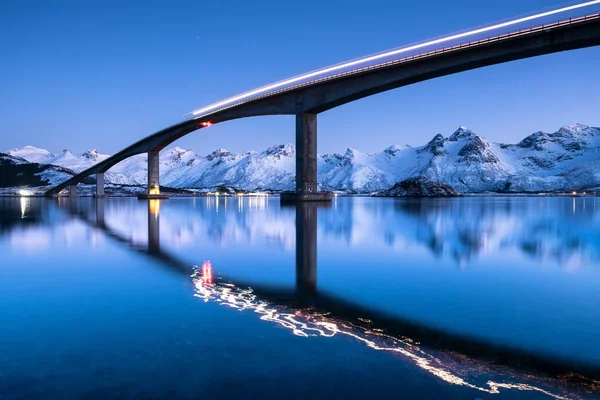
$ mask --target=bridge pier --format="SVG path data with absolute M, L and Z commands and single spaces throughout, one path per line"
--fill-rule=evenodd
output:
M 148 186 L 147 193 L 138 195 L 138 199 L 167 199 L 170 197 L 166 194 L 160 194 L 159 169 L 159 150 L 151 149 L 153 150 L 148 151 Z
M 307 113 L 300 113 L 296 115 L 296 192 L 285 192 L 281 194 L 281 202 L 323 201 L 331 201 L 332 197 L 332 193 L 322 192 L 318 192 L 317 173 L 317 114 Z
M 95 197 L 99 198 L 106 197 L 106 195 L 104 191 L 104 186 L 105 180 L 104 173 L 96 173 L 96 190 Z
M 73 184 L 71 184 L 70 187 L 69 193 L 69 197 L 73 198 L 77 198 L 78 197 L 77 188 L 77 183 Z

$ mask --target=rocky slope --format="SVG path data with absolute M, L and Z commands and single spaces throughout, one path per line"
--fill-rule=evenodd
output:
M 378 193 L 376 196 L 383 197 L 457 197 L 461 195 L 458 192 L 450 186 L 421 176 L 409 178 L 397 183 L 389 189 Z
M 515 144 L 494 143 L 462 126 L 448 137 L 438 134 L 423 146 L 391 146 L 378 153 L 365 153 L 349 148 L 342 154 L 325 154 L 318 157 L 319 184 L 322 190 L 333 190 L 351 193 L 370 193 L 385 190 L 408 178 L 420 176 L 448 185 L 463 193 L 498 192 L 526 192 L 584 190 L 600 187 L 600 128 L 576 124 L 566 126 L 553 133 L 536 132 Z M 221 148 L 203 157 L 191 150 L 174 147 L 161 152 L 161 183 L 169 187 L 209 189 L 224 185 L 245 190 L 291 190 L 294 186 L 295 149 L 292 144 L 273 146 L 261 152 L 250 151 L 236 154 Z M 33 162 L 58 165 L 76 171 L 80 171 L 109 156 L 93 150 L 77 156 L 66 150 L 56 154 L 30 146 L 12 150 L 8 154 Z M 143 185 L 146 181 L 146 156 L 138 155 L 117 164 L 106 175 L 106 182 Z
M 59 182 L 72 177 L 75 173 L 68 169 L 48 164 L 42 164 L 30 162 L 22 158 L 9 155 L 10 154 L 0 153 L 0 188 L 38 186 L 43 186 L 55 182 Z

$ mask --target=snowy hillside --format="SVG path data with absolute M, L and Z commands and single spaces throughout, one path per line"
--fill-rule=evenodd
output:
M 323 190 L 336 190 L 357 193 L 367 193 L 387 189 L 399 181 L 416 176 L 423 176 L 452 186 L 461 192 L 474 192 L 499 191 L 506 192 L 576 190 L 600 187 L 600 129 L 578 124 L 565 126 L 554 133 L 537 132 L 514 144 L 493 143 L 462 126 L 448 137 L 438 134 L 422 147 L 391 146 L 378 153 L 363 153 L 354 149 L 348 149 L 342 154 L 326 154 L 318 157 L 319 184 Z M 273 146 L 261 152 L 250 151 L 236 154 L 224 149 L 217 150 L 205 156 L 199 155 L 193 151 L 175 147 L 163 150 L 160 155 L 161 184 L 172 187 L 209 189 L 224 185 L 246 190 L 289 190 L 294 188 L 295 149 L 292 144 Z M 76 171 L 80 171 L 108 157 L 94 150 L 75 156 L 68 149 L 56 154 L 30 146 L 9 151 L 12 156 L 39 163 L 53 164 Z M 106 182 L 142 185 L 146 183 L 147 157 L 139 154 L 116 165 L 106 173 Z
M 47 164 L 42 164 L 30 162 L 23 158 L 2 153 L 0 153 L 0 188 L 5 188 L 31 186 L 43 186 L 51 183 L 63 181 L 72 177 L 74 172 L 65 168 Z

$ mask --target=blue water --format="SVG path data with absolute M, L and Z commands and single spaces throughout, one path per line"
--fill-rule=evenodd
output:
M 196 197 L 147 202 L 129 198 L 81 199 L 0 198 L 0 399 L 73 399 L 338 398 L 373 398 L 380 395 L 402 398 L 462 399 L 491 398 L 511 399 L 600 398 L 600 317 L 600 201 L 593 197 L 508 197 L 410 200 L 406 199 L 336 198 L 331 206 L 281 207 L 277 197 Z

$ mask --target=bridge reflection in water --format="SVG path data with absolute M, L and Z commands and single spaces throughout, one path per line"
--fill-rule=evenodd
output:
M 536 355 L 522 351 L 452 334 L 370 309 L 318 291 L 317 286 L 317 215 L 319 207 L 330 207 L 316 203 L 302 203 L 291 206 L 296 211 L 296 286 L 294 290 L 251 284 L 219 275 L 217 267 L 207 260 L 198 265 L 192 266 L 160 248 L 160 200 L 148 200 L 148 247 L 137 245 L 114 231 L 106 224 L 104 208 L 108 199 L 95 199 L 94 209 L 84 209 L 74 197 L 58 203 L 73 215 L 98 228 L 110 237 L 155 260 L 161 265 L 190 277 L 194 284 L 195 296 L 206 302 L 215 302 L 234 309 L 257 313 L 260 319 L 290 330 L 294 335 L 305 337 L 318 336 L 325 337 L 348 336 L 374 350 L 390 352 L 401 357 L 445 382 L 492 394 L 508 389 L 536 392 L 557 399 L 585 398 L 587 393 L 598 392 L 600 371 L 592 367 Z

